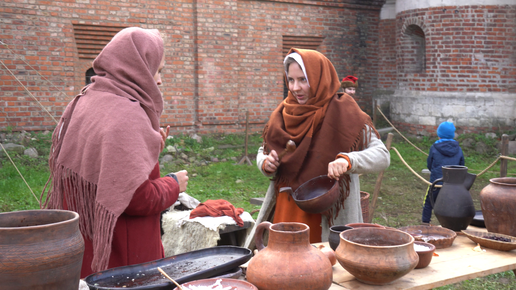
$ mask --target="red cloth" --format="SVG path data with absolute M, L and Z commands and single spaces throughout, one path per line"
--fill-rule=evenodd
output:
M 124 212 L 118 219 L 114 231 L 109 260 L 108 268 L 111 268 L 142 263 L 164 258 L 164 251 L 161 240 L 160 217 L 162 211 L 169 207 L 176 201 L 179 194 L 179 187 L 173 178 L 167 177 L 160 178 L 159 164 L 157 164 L 148 179 L 136 190 L 130 203 Z M 81 279 L 95 272 L 92 270 L 91 266 L 94 255 L 92 241 L 87 238 L 83 235 L 85 242 L 85 249 L 81 272 Z
M 244 225 L 243 220 L 238 216 L 244 212 L 244 208 L 236 208 L 229 202 L 225 200 L 219 199 L 221 200 L 208 200 L 204 203 L 200 203 L 190 214 L 190 220 L 196 217 L 213 216 L 211 217 L 229 216 L 233 218 L 237 223 L 237 225 L 241 227 Z

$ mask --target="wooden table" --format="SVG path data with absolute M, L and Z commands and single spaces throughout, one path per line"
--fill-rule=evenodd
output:
M 355 289 L 430 289 L 492 274 L 516 269 L 516 250 L 506 252 L 483 248 L 486 252 L 477 252 L 472 249 L 477 245 L 464 235 L 458 235 L 451 247 L 443 249 L 438 249 L 434 252 L 440 256 L 434 256 L 429 266 L 422 269 L 415 269 L 406 275 L 395 281 L 389 284 L 381 286 L 368 285 L 358 281 L 337 262 L 333 267 L 333 284 L 330 290 Z M 485 231 L 485 229 L 469 226 L 469 230 Z

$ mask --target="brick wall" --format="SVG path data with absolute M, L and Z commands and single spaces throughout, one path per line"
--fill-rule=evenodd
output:
M 442 7 L 412 10 L 402 12 L 397 15 L 397 42 L 398 84 L 400 88 L 419 91 L 462 92 L 491 92 L 516 93 L 516 59 L 515 55 L 516 39 L 516 6 L 470 6 L 452 7 Z M 414 73 L 410 66 L 403 65 L 411 62 L 412 54 L 406 52 L 412 44 L 408 40 L 407 30 L 412 24 L 421 28 L 425 34 L 426 46 L 426 72 Z
M 161 120 L 163 125 L 171 125 L 174 132 L 227 133 L 244 131 L 246 111 L 249 111 L 251 131 L 260 131 L 271 112 L 283 98 L 282 35 L 319 36 L 325 38 L 319 48 L 334 64 L 340 77 L 353 74 L 360 78 L 360 87 L 357 93 L 360 106 L 370 113 L 372 94 L 378 80 L 378 22 L 379 10 L 384 1 L 379 0 L 361 1 L 309 1 L 303 0 L 270 2 L 242 0 L 222 1 L 142 1 L 135 3 L 124 1 L 31 1 L 8 1 L 0 4 L 0 40 L 9 45 L 10 51 L 0 45 L 0 58 L 18 79 L 27 87 L 34 99 L 16 82 L 7 69 L 0 67 L 0 130 L 52 130 L 56 122 L 35 102 L 36 98 L 57 121 L 66 105 L 84 84 L 86 70 L 91 66 L 91 60 L 79 58 L 72 23 L 114 26 L 135 26 L 160 29 L 166 41 L 166 66 L 163 73 L 165 108 Z

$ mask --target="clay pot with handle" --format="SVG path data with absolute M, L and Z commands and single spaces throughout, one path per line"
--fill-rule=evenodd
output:
M 255 241 L 256 246 L 259 251 L 251 260 L 247 268 L 246 277 L 249 282 L 256 286 L 261 290 L 288 290 L 292 289 L 301 290 L 326 290 L 331 287 L 333 270 L 330 261 L 326 255 L 318 249 L 310 245 L 309 240 L 309 228 L 306 224 L 293 222 L 272 224 L 268 222 L 263 222 L 256 228 Z M 263 235 L 265 230 L 269 230 L 269 238 L 267 248 L 263 243 Z

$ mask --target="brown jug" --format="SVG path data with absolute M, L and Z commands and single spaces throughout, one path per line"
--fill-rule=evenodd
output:
M 249 282 L 256 286 L 261 290 L 326 290 L 331 287 L 333 270 L 330 261 L 321 251 L 309 244 L 309 228 L 306 224 L 293 222 L 272 224 L 268 222 L 263 222 L 256 227 L 255 242 L 256 246 L 259 251 L 250 261 L 247 270 L 246 277 Z M 269 230 L 269 238 L 267 248 L 263 243 L 263 234 L 265 230 Z
M 482 212 L 486 228 L 490 232 L 498 233 L 512 236 L 516 236 L 516 178 L 509 177 L 508 177 L 490 179 L 490 184 L 483 188 L 480 193 L 480 199 Z
M 78 290 L 84 249 L 84 241 L 79 229 L 79 216 L 76 212 L 61 210 L 29 210 L 0 213 L 0 288 L 4 290 L 17 290 L 34 289 L 43 290 L 64 289 Z

